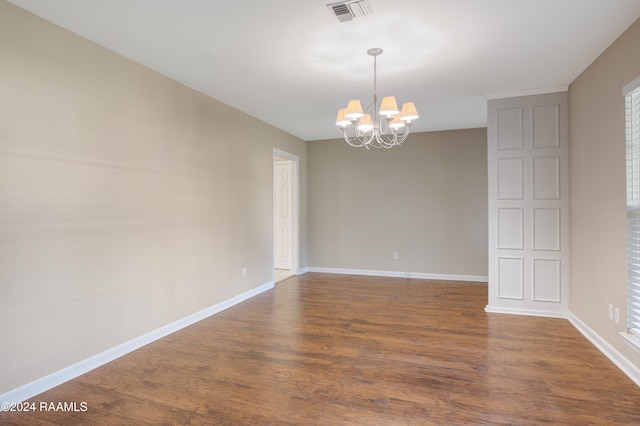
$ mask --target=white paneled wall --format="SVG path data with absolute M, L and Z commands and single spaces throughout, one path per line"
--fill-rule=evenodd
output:
M 489 257 L 489 299 L 487 311 L 556 316 L 565 315 L 568 309 L 568 133 L 567 93 L 563 92 L 540 95 L 490 100 L 488 106 L 488 131 Z

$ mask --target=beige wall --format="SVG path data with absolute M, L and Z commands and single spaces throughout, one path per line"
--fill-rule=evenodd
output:
M 356 269 L 397 272 L 487 276 L 487 160 L 486 129 L 475 129 L 412 134 L 402 146 L 389 150 L 370 150 L 351 148 L 342 139 L 308 142 L 309 267 Z M 391 260 L 393 251 L 400 253 L 398 261 Z
M 272 152 L 273 146 L 301 157 L 302 190 L 306 187 L 306 143 L 18 9 L 0 0 L 0 224 L 0 394 L 13 389 L 193 313 L 272 281 Z M 302 231 L 301 265 L 306 265 L 306 233 Z M 306 228 L 305 196 L 303 192 L 301 209 L 302 229 Z M 247 279 L 242 279 L 242 267 L 248 269 Z
M 626 307 L 626 214 L 625 171 L 625 115 L 622 87 L 640 75 L 640 20 L 636 22 L 570 85 L 570 130 L 571 256 L 571 296 L 570 309 L 576 316 L 640 368 L 640 357 L 624 345 L 618 333 L 625 329 Z M 617 325 L 608 319 L 608 307 L 610 303 L 621 309 L 621 324 Z

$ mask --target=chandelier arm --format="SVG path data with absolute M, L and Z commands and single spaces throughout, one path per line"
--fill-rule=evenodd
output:
M 348 128 L 344 126 L 343 131 L 343 135 L 346 142 L 350 145 L 354 147 L 365 147 L 370 148 L 374 136 L 373 132 L 362 132 L 356 129 L 353 130 L 353 134 L 349 136 Z
M 348 132 L 349 128 L 346 126 L 342 128 L 344 140 L 350 145 L 354 147 L 361 147 L 363 146 L 358 143 L 358 139 L 354 137 L 349 136 Z
M 403 132 L 397 132 L 393 129 L 387 129 L 384 133 L 380 132 L 376 134 L 376 140 L 378 144 L 386 148 L 388 148 L 402 144 L 408 136 L 410 132 L 408 127 L 405 127 Z

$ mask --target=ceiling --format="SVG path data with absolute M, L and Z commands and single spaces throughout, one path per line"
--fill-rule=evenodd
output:
M 374 14 L 341 23 L 326 5 L 337 0 L 54 0 L 8 0 L 16 5 L 304 140 L 315 140 L 341 137 L 334 123 L 337 111 L 353 98 L 361 98 L 363 106 L 371 101 L 373 92 L 373 59 L 365 53 L 371 47 L 381 47 L 385 52 L 377 58 L 379 96 L 395 95 L 399 102 L 414 101 L 420 115 L 412 131 L 430 131 L 482 127 L 486 125 L 486 99 L 564 90 L 581 72 L 640 16 L 640 0 L 369 0 Z

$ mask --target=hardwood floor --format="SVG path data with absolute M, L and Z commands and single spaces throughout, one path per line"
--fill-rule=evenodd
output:
M 487 294 L 486 284 L 316 274 L 312 273 L 285 280 L 274 289 L 165 338 L 34 398 L 33 402 L 77 402 L 86 402 L 86 411 L 64 412 L 0 413 L 1 425 L 116 425 L 135 424 L 310 425 L 551 424 L 574 425 L 640 424 L 640 389 L 565 320 L 484 313 Z

